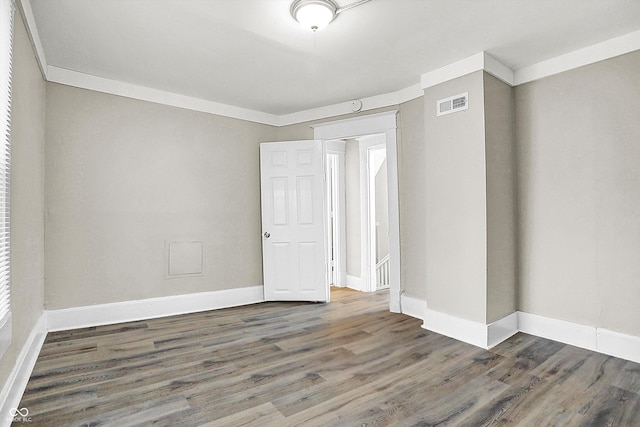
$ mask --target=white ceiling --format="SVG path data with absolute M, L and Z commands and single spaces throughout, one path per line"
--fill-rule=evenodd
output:
M 404 89 L 420 82 L 420 75 L 483 51 L 515 70 L 640 29 L 640 0 L 374 0 L 344 12 L 326 28 L 314 34 L 302 28 L 289 14 L 291 0 L 30 0 L 31 6 L 47 65 L 275 115 L 287 114 Z M 341 7 L 356 0 L 337 0 Z

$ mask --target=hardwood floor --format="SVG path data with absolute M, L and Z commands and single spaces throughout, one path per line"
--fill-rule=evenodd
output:
M 121 324 L 50 333 L 45 342 L 19 408 L 28 407 L 31 426 L 118 426 L 145 425 L 172 426 L 287 426 L 291 425 L 318 426 L 437 426 L 441 425 L 472 426 L 499 425 L 543 426 L 640 426 L 640 365 L 533 336 L 518 334 L 489 352 L 422 329 L 420 320 L 388 312 L 388 292 L 366 294 L 344 289 L 333 290 L 331 304 L 289 303 L 270 303 Z

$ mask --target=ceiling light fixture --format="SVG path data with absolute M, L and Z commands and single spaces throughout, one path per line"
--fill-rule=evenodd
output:
M 314 32 L 323 28 L 335 19 L 337 15 L 346 10 L 370 1 L 371 0 L 360 0 L 343 7 L 339 7 L 333 0 L 296 0 L 292 3 L 290 11 L 293 18 L 297 21 L 304 27 Z

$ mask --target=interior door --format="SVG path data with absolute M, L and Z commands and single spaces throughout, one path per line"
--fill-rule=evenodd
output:
M 323 156 L 322 141 L 300 141 L 262 143 L 260 147 L 263 266 L 265 300 L 270 301 L 284 300 L 317 301 L 325 301 L 329 299 L 324 229 Z

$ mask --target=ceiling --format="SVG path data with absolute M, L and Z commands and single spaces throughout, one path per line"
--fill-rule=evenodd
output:
M 485 51 L 511 69 L 516 70 L 640 29 L 640 0 L 374 0 L 340 14 L 328 27 L 314 34 L 301 27 L 289 14 L 290 0 L 29 0 L 47 65 L 265 113 L 282 115 L 396 91 L 418 84 L 422 74 Z M 336 0 L 340 7 L 356 0 Z

